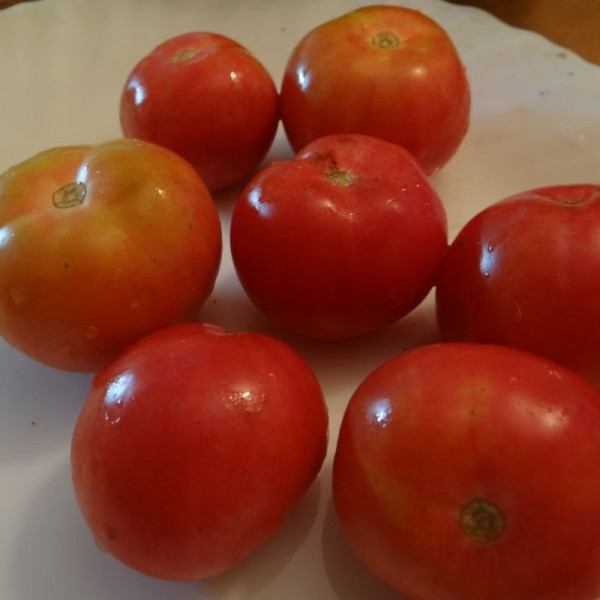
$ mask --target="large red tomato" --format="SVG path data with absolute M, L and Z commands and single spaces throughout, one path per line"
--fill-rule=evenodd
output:
M 470 89 L 465 70 L 451 40 L 443 28 L 422 13 L 402 7 L 377 5 L 360 8 L 319 26 L 307 34 L 296 46 L 286 66 L 281 89 L 281 117 L 289 140 L 296 151 L 319 136 L 340 133 L 359 133 L 376 136 L 402 145 L 413 153 L 427 174 L 444 165 L 454 154 L 467 131 L 470 114 Z
M 104 364 L 126 345 L 158 328 L 193 315 L 213 289 L 221 255 L 221 231 L 217 210 L 201 178 L 189 164 L 169 150 L 136 140 L 118 140 L 95 146 L 65 147 L 45 151 L 10 169 L 0 177 L 0 332 L 10 344 L 41 362 L 67 370 L 92 371 Z
M 261 63 L 245 48 L 235 41 L 216 33 L 196 32 L 177 36 L 162 43 L 140 61 L 129 75 L 122 91 L 120 110 L 121 125 L 125 135 L 145 139 L 172 149 L 192 163 L 198 169 L 210 190 L 218 190 L 231 186 L 250 174 L 258 165 L 272 143 L 279 119 L 277 90 L 270 75 Z
M 442 335 L 446 340 L 496 343 L 518 347 L 545 356 L 568 366 L 600 384 L 600 255 L 600 185 L 566 185 L 542 188 L 518 194 L 484 209 L 466 224 L 453 242 L 442 265 L 436 291 L 438 319 Z
M 303 336 L 328 339 L 356 336 L 392 323 L 416 307 L 429 292 L 447 243 L 445 211 L 440 200 L 412 156 L 402 147 L 373 137 L 357 135 L 340 135 L 322 138 L 309 145 L 292 160 L 275 163 L 256 176 L 243 191 L 234 210 L 231 227 L 231 247 L 234 264 L 242 284 L 251 299 L 266 315 L 285 328 Z
M 214 326 L 192 323 L 172 326 L 139 341 L 97 375 L 75 427 L 72 444 L 72 475 L 78 502 L 98 544 L 128 566 L 155 577 L 177 580 L 193 580 L 216 574 L 234 565 L 280 526 L 285 516 L 316 477 L 326 452 L 328 417 L 320 386 L 306 363 L 288 345 L 260 334 L 232 334 Z
M 354 394 L 343 417 L 334 463 L 334 501 L 344 531 L 358 556 L 378 575 L 411 600 L 595 600 L 600 596 L 600 481 L 600 395 L 595 387 L 569 370 L 531 354 L 501 346 L 466 344 L 440 344 L 412 350 L 389 361 L 369 375 Z

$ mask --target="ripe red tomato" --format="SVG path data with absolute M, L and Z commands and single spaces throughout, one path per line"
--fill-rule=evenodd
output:
M 518 194 L 484 209 L 463 227 L 452 244 L 441 268 L 436 293 L 438 320 L 444 340 L 496 343 L 517 347 L 542 355 L 576 370 L 600 385 L 600 281 L 596 274 L 600 271 L 600 185 L 567 185 L 542 188 Z
M 320 386 L 305 361 L 285 344 L 270 337 L 253 333 L 231 334 L 218 327 L 192 323 L 173 326 L 140 340 L 96 376 L 89 396 L 77 421 L 72 444 L 72 474 L 78 503 L 99 545 L 125 564 L 151 576 L 176 580 L 192 580 L 207 577 L 233 566 L 275 530 L 318 473 L 326 452 L 328 417 Z
M 242 192 L 233 213 L 230 236 L 232 256 L 240 281 L 251 299 L 266 315 L 285 328 L 300 335 L 317 338 L 342 338 L 362 334 L 396 321 L 417 306 L 429 292 L 447 243 L 445 211 L 440 200 L 412 156 L 401 147 L 369 136 L 341 135 L 322 138 L 309 145 L 292 160 L 273 164 L 255 177 Z
M 201 178 L 187 162 L 164 148 L 134 140 L 118 140 L 95 146 L 64 147 L 45 151 L 14 167 L 0 177 L 0 333 L 12 345 L 37 360 L 58 368 L 76 371 L 94 371 L 109 360 L 127 344 L 156 329 L 194 314 L 213 288 L 221 256 L 221 230 L 217 210 Z
M 592 600 L 600 595 L 600 479 L 597 472 L 600 461 L 600 393 L 589 382 L 563 367 L 522 351 L 500 346 L 452 343 L 421 347 L 394 358 L 370 374 L 352 396 L 342 422 L 333 468 L 334 501 L 342 527 L 356 553 L 375 573 L 409 598 L 435 600 Z
M 309 32 L 296 46 L 286 66 L 281 89 L 281 117 L 290 143 L 296 151 L 317 137 L 337 133 L 358 133 L 376 136 L 402 145 L 414 154 L 427 174 L 442 166 L 453 156 L 467 131 L 470 114 L 470 89 L 465 70 L 451 40 L 443 28 L 420 12 L 397 6 L 368 6 L 360 8 L 321 25 Z
M 240 181 L 256 168 L 268 150 L 274 138 L 279 118 L 277 90 L 270 75 L 261 63 L 236 41 L 215 33 L 197 32 L 177 36 L 164 42 L 153 50 L 136 65 L 128 77 L 121 95 L 120 116 L 123 133 L 127 136 L 145 139 L 172 149 L 193 164 L 213 191 L 224 189 Z

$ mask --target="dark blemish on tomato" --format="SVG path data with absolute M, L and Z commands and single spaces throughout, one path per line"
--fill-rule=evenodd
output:
M 465 535 L 475 542 L 482 544 L 488 544 L 497 541 L 503 534 L 506 528 L 506 520 L 500 509 L 494 503 L 482 498 L 475 498 L 463 506 L 460 511 L 459 520 L 459 524 L 462 531 Z

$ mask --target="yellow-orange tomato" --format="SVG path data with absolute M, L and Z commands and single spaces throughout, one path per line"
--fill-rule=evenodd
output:
M 187 161 L 162 147 L 136 140 L 117 140 L 98 145 L 53 148 L 7 170 L 0 178 L 0 333 L 10 344 L 37 360 L 64 370 L 91 371 L 98 369 L 128 344 L 158 328 L 191 316 L 206 299 L 213 287 L 221 257 L 221 230 L 217 210 L 203 181 Z

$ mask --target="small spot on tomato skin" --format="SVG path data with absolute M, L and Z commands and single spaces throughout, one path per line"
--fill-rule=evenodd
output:
M 103 527 L 102 538 L 98 537 L 95 538 L 95 543 L 97 547 L 100 551 L 104 553 L 108 552 L 107 543 L 114 542 L 117 540 L 117 532 L 111 525 L 106 525 Z
M 330 151 L 326 153 L 318 152 L 313 152 L 304 157 L 306 159 L 318 168 L 324 171 L 336 170 L 340 169 L 338 161 L 333 152 L 334 151 Z

